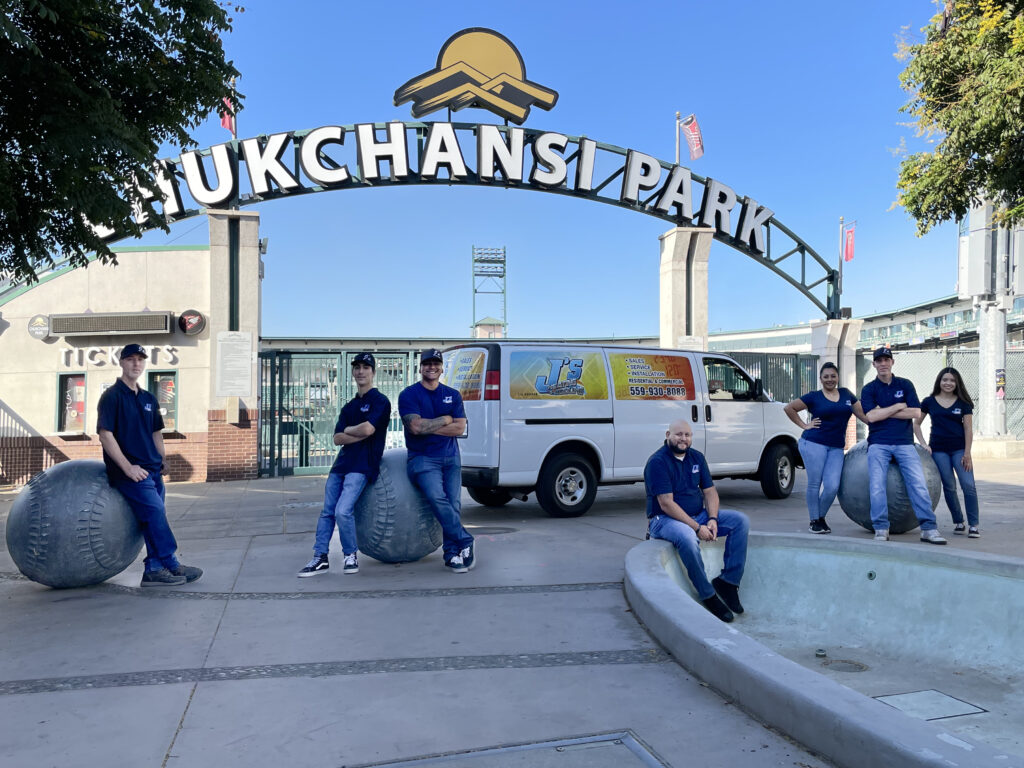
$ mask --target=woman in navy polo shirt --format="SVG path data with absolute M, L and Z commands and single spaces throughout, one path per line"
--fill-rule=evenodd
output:
M 964 517 L 957 494 L 954 473 L 959 480 L 966 508 L 969 538 L 979 538 L 979 509 L 971 455 L 973 419 L 973 402 L 958 371 L 950 366 L 939 372 L 931 395 L 922 400 L 920 416 L 914 420 L 914 431 L 919 442 L 928 448 L 936 464 L 942 481 L 944 496 L 954 523 L 954 534 L 965 533 Z M 925 416 L 931 417 L 931 431 L 929 441 L 925 441 L 921 428 Z
M 826 361 L 820 370 L 821 389 L 807 393 L 787 404 L 784 409 L 789 418 L 804 431 L 798 444 L 807 474 L 806 500 L 810 518 L 809 532 L 826 535 L 832 531 L 824 519 L 838 492 L 843 465 L 846 430 L 851 414 L 863 419 L 863 413 L 855 393 L 838 386 L 839 372 L 835 364 Z M 805 409 L 809 410 L 811 418 L 806 422 L 797 414 Z

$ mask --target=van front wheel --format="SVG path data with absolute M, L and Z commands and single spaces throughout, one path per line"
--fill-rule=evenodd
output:
M 512 498 L 511 494 L 503 488 L 466 487 L 467 492 L 471 499 L 484 506 L 491 507 L 500 507 L 508 503 Z
M 792 449 L 785 444 L 779 443 L 774 445 L 768 450 L 763 458 L 759 474 L 759 478 L 764 495 L 770 499 L 780 499 L 787 498 L 792 492 L 795 482 L 795 464 Z
M 536 491 L 537 498 L 541 506 L 550 517 L 576 517 L 585 514 L 592 505 L 596 496 L 596 477 L 594 471 L 586 460 L 576 454 L 568 453 L 554 456 L 548 459 L 543 466 L 539 475 Z

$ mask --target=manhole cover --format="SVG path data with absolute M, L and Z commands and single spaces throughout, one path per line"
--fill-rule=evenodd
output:
M 421 768 L 428 765 L 455 768 L 666 768 L 666 763 L 659 758 L 630 731 L 611 733 L 552 741 L 488 748 L 453 754 L 427 756 L 408 760 L 371 764 L 379 768 Z M 371 768 L 370 764 L 352 768 Z
M 862 672 L 868 670 L 868 666 L 862 663 L 851 660 L 836 659 L 823 662 L 822 665 L 834 671 L 843 672 Z

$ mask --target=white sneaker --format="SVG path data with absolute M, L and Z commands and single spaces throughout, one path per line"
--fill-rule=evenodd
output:
M 465 573 L 469 571 L 463 560 L 461 554 L 457 554 L 445 562 L 445 567 L 455 573 Z
M 343 573 L 350 574 L 358 573 L 359 569 L 357 557 L 357 553 L 353 553 L 344 557 Z
M 922 531 L 920 537 L 921 541 L 939 545 L 945 545 L 947 542 L 939 533 L 936 529 Z
M 889 529 L 877 529 L 874 534 L 874 541 L 889 541 Z

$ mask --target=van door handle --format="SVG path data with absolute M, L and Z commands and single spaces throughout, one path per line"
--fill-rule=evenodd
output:
M 691 405 L 691 418 L 694 423 L 698 423 L 699 413 L 697 405 Z
M 705 405 L 705 422 L 712 422 L 712 413 L 710 405 Z

